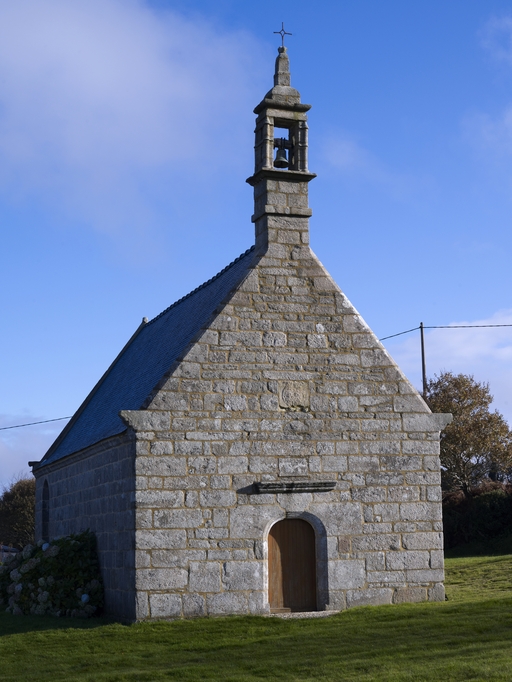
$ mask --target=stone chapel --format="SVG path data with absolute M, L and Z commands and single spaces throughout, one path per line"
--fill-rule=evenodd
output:
M 264 614 L 284 612 L 336 611 L 357 605 L 444 600 L 439 435 L 451 416 L 432 413 L 309 247 L 308 183 L 316 176 L 308 170 L 308 106 L 291 86 L 287 48 L 279 47 L 273 87 L 256 107 L 255 171 L 247 181 L 254 189 L 255 244 L 218 274 L 151 320 L 144 320 L 40 462 L 31 464 L 37 481 L 36 538 L 49 539 L 89 529 L 96 533 L 108 613 L 132 620 L 228 614 Z

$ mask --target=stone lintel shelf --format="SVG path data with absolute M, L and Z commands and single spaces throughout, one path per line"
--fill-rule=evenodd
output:
M 285 482 L 279 481 L 277 482 L 255 482 L 254 487 L 257 494 L 282 493 L 295 493 L 318 492 L 327 492 L 333 490 L 336 485 L 336 481 L 297 481 Z

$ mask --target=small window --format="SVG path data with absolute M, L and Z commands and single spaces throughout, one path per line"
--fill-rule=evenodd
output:
M 49 509 L 50 497 L 48 481 L 45 479 L 43 486 L 42 507 L 42 539 L 45 541 L 49 541 Z

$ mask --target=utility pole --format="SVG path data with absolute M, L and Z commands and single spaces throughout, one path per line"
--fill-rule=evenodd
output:
M 424 332 L 424 327 L 423 322 L 420 322 L 420 327 L 421 349 L 422 373 L 423 395 L 424 400 L 426 400 L 427 394 L 427 388 L 426 365 L 425 355 Z

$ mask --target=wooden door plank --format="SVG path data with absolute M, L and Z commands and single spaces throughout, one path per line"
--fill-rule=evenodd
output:
M 316 571 L 315 538 L 313 528 L 305 521 L 301 519 L 286 519 L 274 525 L 270 531 L 268 540 L 269 558 L 269 595 L 270 607 L 273 612 L 285 609 L 293 611 L 309 611 L 316 610 Z
M 271 611 L 283 609 L 283 593 L 282 586 L 283 582 L 282 575 L 281 550 L 278 538 L 276 538 L 275 525 L 269 533 L 268 542 L 269 590 L 269 599 Z

